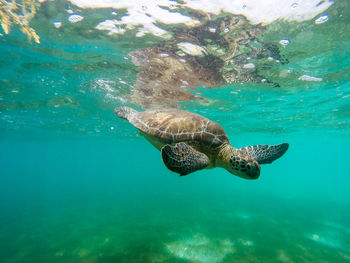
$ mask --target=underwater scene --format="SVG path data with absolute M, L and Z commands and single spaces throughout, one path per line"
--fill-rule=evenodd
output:
M 0 0 L 0 263 L 28 262 L 204 263 L 265 262 L 300 263 L 309 262 L 350 262 L 350 2 L 346 0 L 233 0 L 93 0 Z

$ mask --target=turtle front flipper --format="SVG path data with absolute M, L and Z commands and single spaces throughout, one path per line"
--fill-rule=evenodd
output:
M 287 150 L 290 144 L 286 143 L 281 143 L 283 144 L 273 145 L 261 145 L 249 146 L 240 148 L 240 150 L 244 152 L 253 158 L 260 164 L 268 164 L 281 157 Z
M 167 168 L 172 171 L 180 174 L 180 176 L 186 175 L 193 172 L 204 168 L 209 165 L 209 158 L 203 153 L 196 151 L 190 146 L 184 142 L 180 142 L 172 146 L 168 144 L 162 147 L 161 152 L 163 161 Z

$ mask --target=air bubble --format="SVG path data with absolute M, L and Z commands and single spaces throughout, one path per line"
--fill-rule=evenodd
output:
M 81 21 L 85 18 L 84 17 L 78 14 L 72 14 L 68 16 L 68 20 L 72 23 L 76 23 Z
M 294 3 L 290 6 L 293 8 L 299 7 L 298 6 L 299 4 L 298 3 Z
M 62 25 L 63 24 L 59 21 L 54 21 L 53 24 L 55 27 L 56 28 L 60 28 Z
M 253 63 L 248 63 L 242 66 L 244 67 L 242 68 L 247 69 L 254 69 L 255 68 L 255 64 Z
M 288 39 L 283 39 L 278 42 L 283 46 L 286 47 L 290 42 Z
M 224 30 L 224 32 L 228 32 L 230 30 L 227 26 Z
M 325 16 L 321 16 L 315 20 L 315 24 L 322 24 L 328 21 L 329 17 L 328 15 L 323 15 Z

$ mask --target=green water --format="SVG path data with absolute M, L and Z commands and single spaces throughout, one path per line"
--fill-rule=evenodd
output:
M 205 101 L 179 102 L 180 107 L 203 115 L 222 124 L 233 146 L 240 147 L 248 145 L 290 143 L 289 151 L 280 159 L 269 165 L 263 165 L 260 179 L 252 181 L 241 179 L 220 168 L 199 171 L 182 178 L 166 169 L 157 150 L 140 136 L 136 136 L 136 129 L 125 121 L 116 118 L 112 109 L 124 105 L 141 108 L 128 102 L 128 96 L 137 77 L 138 68 L 132 64 L 128 52 L 154 45 L 161 40 L 155 37 L 136 38 L 131 35 L 112 37 L 96 31 L 87 31 L 95 24 L 94 19 L 107 10 L 83 10 L 85 24 L 67 24 L 64 30 L 57 30 L 50 24 L 53 19 L 52 8 L 42 8 L 31 23 L 41 38 L 41 44 L 32 43 L 14 26 L 10 35 L 0 37 L 0 262 L 193 262 L 198 263 L 239 262 L 350 262 L 350 174 L 349 170 L 350 142 L 350 76 L 349 72 L 350 52 L 350 9 L 347 1 L 336 1 L 327 11 L 329 22 L 315 26 L 314 19 L 300 23 L 277 21 L 269 25 L 260 40 L 278 45 L 282 57 L 289 62 L 257 66 L 259 72 L 269 79 L 272 83 L 234 83 L 211 89 L 199 87 L 194 92 L 200 92 Z M 297 80 L 303 74 L 323 78 L 318 82 Z M 284 38 L 290 39 L 290 45 L 283 47 L 277 43 Z M 64 2 L 59 2 L 54 7 L 64 6 Z M 57 17 L 65 15 L 58 9 Z

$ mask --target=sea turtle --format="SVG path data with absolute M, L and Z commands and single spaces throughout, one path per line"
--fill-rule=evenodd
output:
M 129 107 L 120 107 L 115 109 L 115 114 L 119 117 L 127 120 L 137 128 L 140 134 L 144 136 L 154 146 L 161 151 L 162 159 L 167 168 L 172 171 L 178 173 L 182 176 L 204 168 L 209 168 L 220 167 L 224 168 L 233 174 L 246 179 L 257 179 L 260 174 L 260 164 L 264 164 L 271 163 L 280 157 L 287 151 L 289 144 L 285 143 L 277 145 L 263 145 L 249 146 L 238 149 L 231 146 L 227 136 L 224 130 L 219 124 L 208 119 L 200 115 L 186 111 L 177 109 L 166 109 L 148 110 L 139 112 Z

